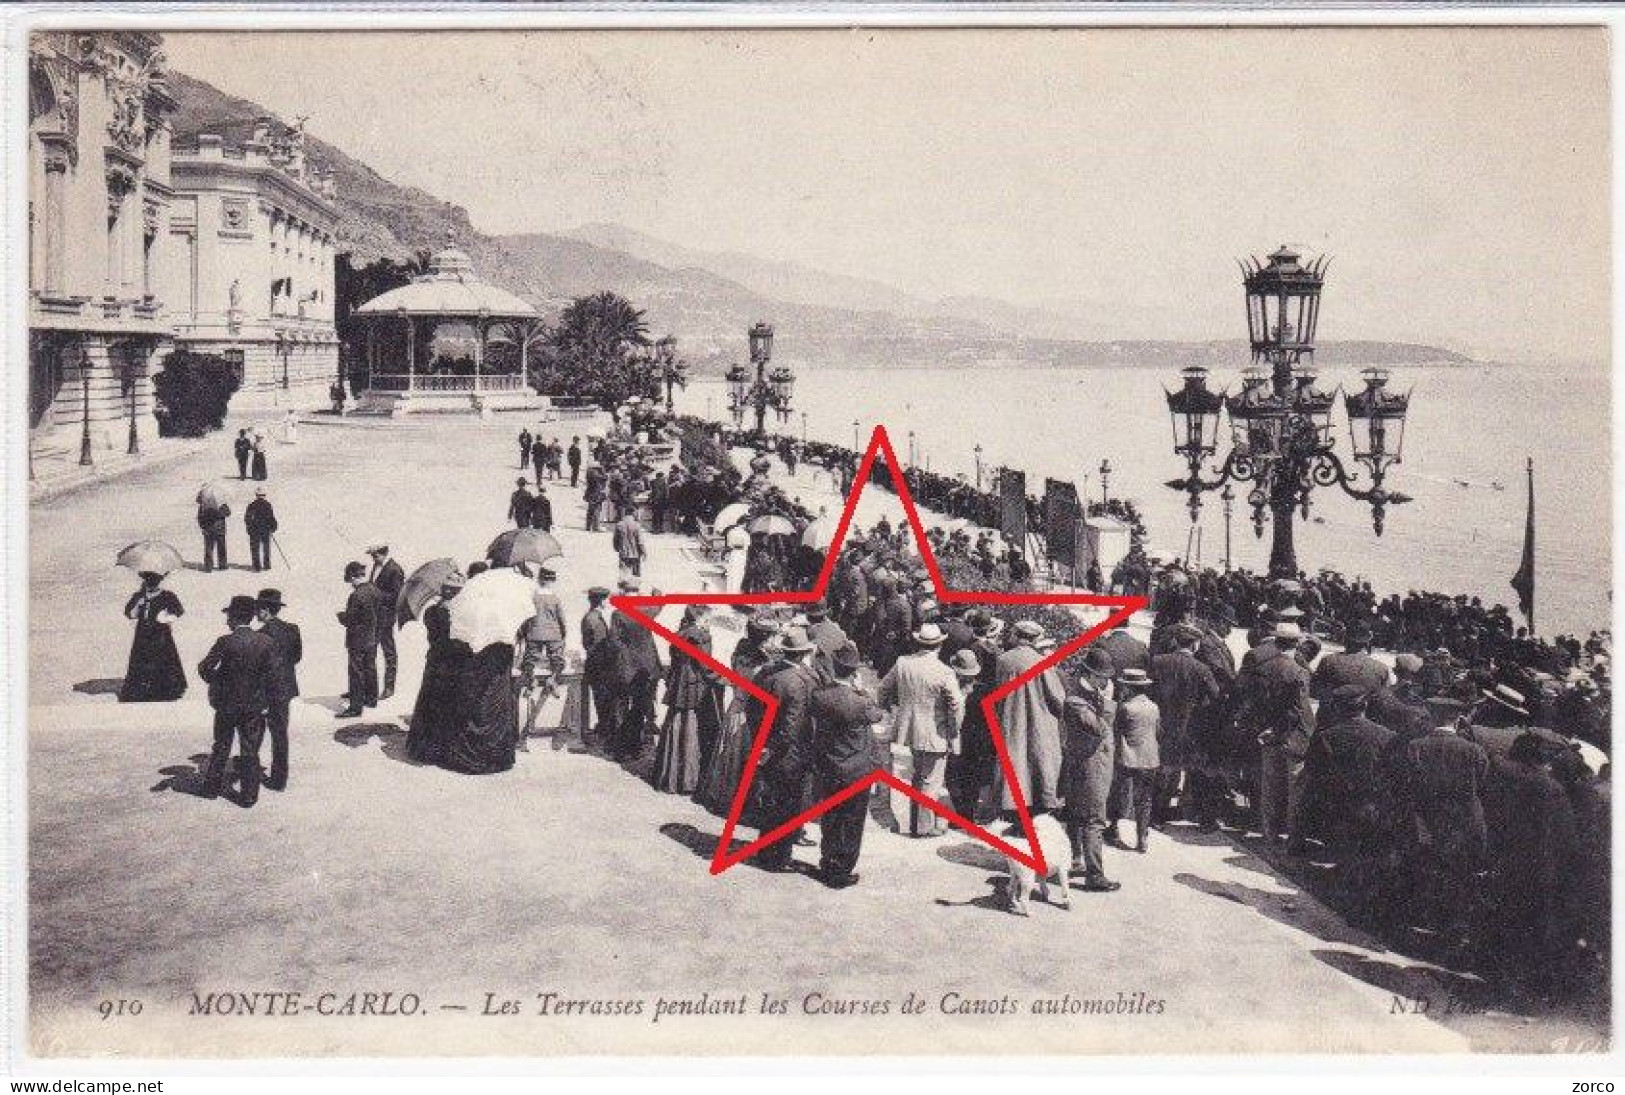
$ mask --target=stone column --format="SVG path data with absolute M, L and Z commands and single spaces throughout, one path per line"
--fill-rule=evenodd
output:
M 65 195 L 69 157 L 66 149 L 52 148 L 44 154 L 43 165 L 45 170 L 43 232 L 43 267 L 42 288 L 44 295 L 56 297 L 63 295 L 65 282 L 64 269 Z

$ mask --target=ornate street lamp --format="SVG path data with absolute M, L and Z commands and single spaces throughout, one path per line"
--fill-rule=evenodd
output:
M 1103 506 L 1109 502 L 1109 480 L 1112 469 L 1108 459 L 1103 459 L 1098 470 L 1101 478 Z
M 973 453 L 975 460 L 975 479 L 977 491 L 981 492 L 983 484 L 983 475 L 982 460 L 983 448 L 978 442 L 973 449 Z
M 94 462 L 89 421 L 90 413 L 89 386 L 89 354 L 81 345 L 79 349 L 78 364 L 82 390 L 82 421 L 81 448 L 79 462 L 80 466 L 93 466 Z
M 741 426 L 749 392 L 751 387 L 748 373 L 742 365 L 735 363 L 726 374 L 725 379 L 729 393 L 729 407 L 736 429 Z
M 1231 484 L 1226 483 L 1219 495 L 1223 504 L 1223 512 L 1225 524 L 1225 572 L 1228 573 L 1231 569 L 1232 520 L 1235 492 Z
M 730 407 L 738 427 L 747 407 L 754 410 L 757 435 L 764 434 L 766 413 L 770 409 L 774 410 L 782 424 L 789 421 L 795 382 L 794 371 L 783 365 L 767 373 L 767 367 L 771 360 L 774 331 L 767 323 L 757 323 L 748 332 L 750 357 L 755 370 L 754 382 L 743 366 L 735 365 L 727 374 L 730 396 Z
M 1252 484 L 1247 497 L 1259 536 L 1268 518 L 1274 531 L 1268 574 L 1275 579 L 1297 574 L 1293 524 L 1296 514 L 1307 516 L 1314 488 L 1334 486 L 1371 506 L 1374 531 L 1381 536 L 1386 506 L 1410 501 L 1409 496 L 1382 487 L 1388 469 L 1399 462 L 1409 395 L 1386 392 L 1387 372 L 1367 369 L 1365 391 L 1344 398 L 1355 461 L 1368 468 L 1370 487 L 1359 486 L 1335 451 L 1330 420 L 1338 395 L 1315 388 L 1314 346 L 1326 258 L 1302 265 L 1299 254 L 1284 246 L 1262 263 L 1253 258 L 1243 269 L 1253 366 L 1243 373 L 1241 390 L 1233 395 L 1208 389 L 1206 370 L 1196 366 L 1183 371 L 1184 385 L 1166 396 L 1174 430 L 1174 452 L 1186 461 L 1187 477 L 1168 481 L 1168 487 L 1187 492 L 1193 524 L 1199 515 L 1202 493 L 1223 489 L 1232 481 Z M 1220 416 L 1228 411 L 1232 446 L 1213 480 L 1201 479 L 1202 465 L 1216 455 Z
M 128 429 L 127 454 L 136 455 L 140 453 L 140 448 L 136 414 L 138 375 L 133 363 L 126 362 L 121 377 L 127 398 L 128 414 Z

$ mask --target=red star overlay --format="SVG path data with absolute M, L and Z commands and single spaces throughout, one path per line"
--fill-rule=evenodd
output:
M 712 672 L 761 701 L 766 708 L 744 768 L 740 784 L 709 867 L 714 876 L 743 861 L 853 796 L 865 793 L 876 784 L 885 784 L 1009 857 L 1016 859 L 1043 875 L 1047 870 L 996 713 L 997 703 L 1045 671 L 1052 668 L 1149 603 L 1144 597 L 1067 593 L 1016 593 L 959 591 L 947 589 L 885 429 L 877 425 L 862 460 L 817 581 L 811 591 L 767 593 L 665 593 L 658 595 L 620 595 L 610 598 L 611 605 L 709 668 Z M 882 452 L 893 473 L 894 485 L 939 602 L 1011 605 L 1085 605 L 1112 609 L 1102 621 L 1063 644 L 1021 675 L 992 691 L 982 703 L 1001 767 L 1010 790 L 1031 854 L 927 796 L 886 770 L 877 769 L 732 853 L 729 849 L 779 705 L 773 696 L 642 612 L 641 608 L 671 605 L 751 605 L 810 604 L 823 599 L 863 490 L 867 485 L 874 461 Z

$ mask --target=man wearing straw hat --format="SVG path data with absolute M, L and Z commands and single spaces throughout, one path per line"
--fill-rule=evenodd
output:
M 239 767 L 242 784 L 239 804 L 247 808 L 257 801 L 260 784 L 259 748 L 265 729 L 265 714 L 270 701 L 270 685 L 278 670 L 278 652 L 272 639 L 252 628 L 258 607 L 253 596 L 234 595 L 224 610 L 229 633 L 218 639 L 199 665 L 199 675 L 208 685 L 210 703 L 214 710 L 213 743 L 204 776 L 203 795 L 211 799 L 220 795 L 226 782 L 226 767 L 234 738 L 239 744 Z
M 935 801 L 944 801 L 946 756 L 959 751 L 959 732 L 964 713 L 964 698 L 955 672 L 937 656 L 946 635 L 936 623 L 924 623 L 912 636 L 914 650 L 898 659 L 879 685 L 879 703 L 893 712 L 894 743 L 911 751 L 910 784 L 918 791 Z M 948 826 L 919 803 L 911 800 L 909 832 L 916 837 L 940 837 Z

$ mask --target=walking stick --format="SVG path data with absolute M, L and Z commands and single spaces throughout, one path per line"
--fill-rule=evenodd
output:
M 271 534 L 271 541 L 277 552 L 288 569 L 291 569 L 291 564 L 274 534 Z

